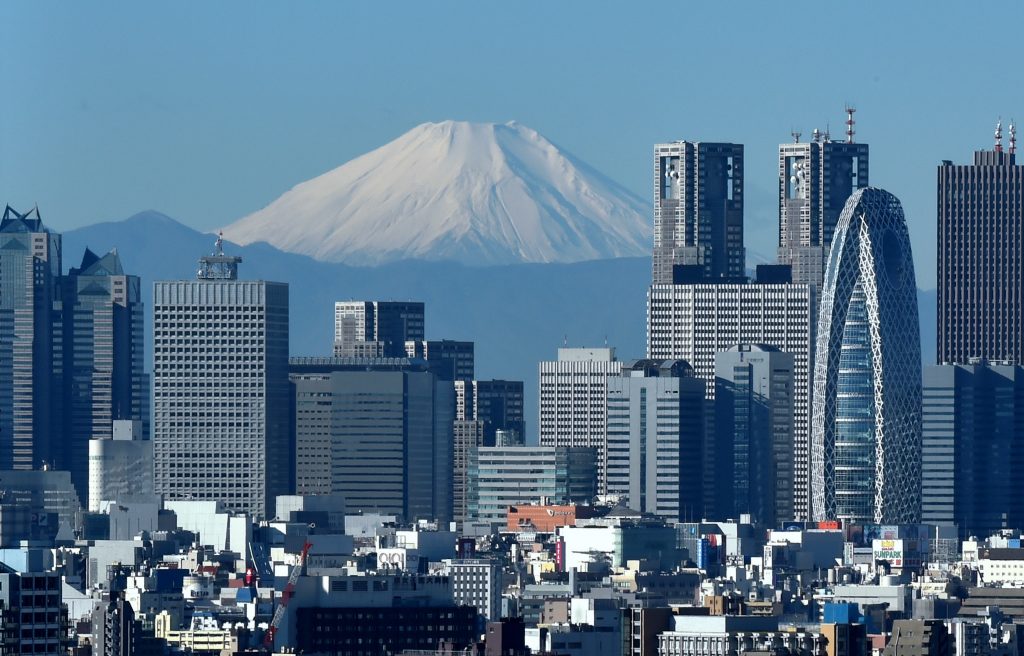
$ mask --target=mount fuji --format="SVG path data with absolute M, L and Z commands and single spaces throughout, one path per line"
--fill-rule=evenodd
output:
M 315 178 L 299 184 L 262 209 L 224 227 L 225 238 L 242 245 L 265 241 L 281 250 L 324 261 L 369 266 L 402 260 L 452 261 L 472 265 L 568 262 L 648 255 L 652 238 L 649 205 L 625 188 L 558 147 L 536 131 L 516 122 L 502 124 L 447 121 L 419 125 L 395 140 Z

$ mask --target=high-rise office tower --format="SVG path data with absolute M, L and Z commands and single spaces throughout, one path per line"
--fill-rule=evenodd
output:
M 605 494 L 607 428 L 606 424 L 608 389 L 608 379 L 621 375 L 621 363 L 616 360 L 614 348 L 559 348 L 557 361 L 541 361 L 539 368 L 540 399 L 539 410 L 539 444 L 546 447 L 593 447 L 597 454 L 597 489 L 599 494 Z
M 673 265 L 699 265 L 706 279 L 741 277 L 745 275 L 745 259 L 743 237 L 743 146 L 739 144 L 678 141 L 654 145 L 654 229 L 653 280 L 655 284 L 673 283 Z
M 852 108 L 848 108 L 850 131 L 846 141 L 833 141 L 828 133 L 822 134 L 815 128 L 811 142 L 799 142 L 799 133 L 794 133 L 796 142 L 779 145 L 779 220 L 778 261 L 792 266 L 793 282 L 809 284 L 820 291 L 829 249 L 838 220 L 847 199 L 857 189 L 868 186 L 868 144 L 854 143 L 852 131 Z
M 638 360 L 622 364 L 621 375 L 608 379 L 607 403 L 606 494 L 619 496 L 621 504 L 638 511 L 661 516 L 672 522 L 701 516 L 701 454 L 704 438 L 705 381 L 695 377 L 689 364 L 678 360 Z
M 0 222 L 0 469 L 31 469 L 53 464 L 60 454 L 62 365 L 60 328 L 57 307 L 61 269 L 61 236 L 50 231 L 42 222 L 37 208 L 23 214 L 7 206 Z
M 64 398 L 62 404 L 65 424 L 63 445 L 55 466 L 70 471 L 80 497 L 86 499 L 88 488 L 88 453 L 91 439 L 111 439 L 115 420 L 138 421 L 146 428 L 149 423 L 149 400 L 148 379 L 144 372 L 143 313 L 139 277 L 125 274 L 117 252 L 113 251 L 101 257 L 87 249 L 80 267 L 74 268 L 62 279 L 62 289 Z M 141 434 L 134 439 L 144 439 Z
M 715 437 L 714 441 L 718 507 L 715 516 L 736 518 L 748 512 L 764 525 L 775 526 L 778 518 L 793 518 L 794 386 L 794 356 L 770 346 L 741 344 L 715 355 Z
M 272 516 L 275 496 L 288 493 L 291 483 L 288 364 L 289 304 L 287 283 L 239 280 L 236 271 L 241 258 L 224 255 L 220 238 L 214 254 L 202 258 L 196 280 L 159 281 L 154 284 L 153 446 L 155 492 L 170 500 L 218 500 L 231 510 L 247 512 L 260 519 Z
M 812 417 L 812 508 L 814 520 L 844 520 L 885 523 L 919 523 L 921 516 L 921 359 L 916 284 L 909 236 L 901 205 L 896 197 L 881 189 L 864 188 L 851 195 L 839 220 L 829 257 L 819 314 L 815 362 Z
M 761 276 L 767 282 L 715 284 L 678 284 L 652 285 L 648 298 L 648 357 L 654 359 L 683 359 L 693 367 L 696 376 L 704 380 L 709 402 L 715 398 L 715 355 L 738 344 L 767 344 L 794 357 L 793 504 L 794 519 L 806 519 L 809 510 L 808 491 L 810 377 L 813 295 L 811 286 L 777 281 Z M 714 500 L 719 482 L 714 479 L 713 445 L 703 451 L 704 493 L 706 499 Z M 790 517 L 778 517 L 782 522 Z M 707 437 L 715 435 L 712 429 Z
M 452 436 L 455 402 L 452 382 L 438 379 L 422 361 L 408 359 L 322 358 L 291 358 L 290 377 L 294 395 L 297 492 L 303 494 L 341 493 L 349 510 L 399 515 L 408 521 L 425 520 L 452 521 Z
M 473 448 L 483 446 L 509 446 L 498 442 L 499 433 L 521 446 L 524 427 L 523 410 L 523 381 L 490 380 L 482 381 L 468 381 L 456 380 L 455 384 L 456 412 L 453 427 L 453 504 L 456 521 L 466 521 L 468 508 L 468 466 L 470 453 Z
M 1001 127 L 997 125 L 995 150 L 975 152 L 973 165 L 957 165 L 945 160 L 938 168 L 937 321 L 937 363 L 969 363 L 974 359 L 1024 364 L 1024 181 L 1024 168 L 1015 163 L 1015 127 L 1010 125 L 1010 150 L 1003 151 Z
M 425 339 L 424 326 L 424 304 L 419 302 L 366 301 L 335 302 L 334 355 L 338 357 L 406 357 L 405 342 L 412 340 L 421 340 Z
M 1024 485 L 1024 444 L 1020 441 L 1024 433 L 1024 367 L 1017 365 L 996 365 L 982 361 L 974 364 L 950 364 L 925 367 L 923 378 L 922 441 L 922 521 L 929 524 L 958 526 L 962 537 L 990 535 L 999 531 L 1024 526 L 1024 497 L 1019 493 Z
M 475 344 L 471 341 L 439 340 L 409 340 L 404 343 L 405 357 L 414 358 L 420 358 L 426 360 L 429 369 L 437 375 L 441 380 L 456 381 L 473 381 L 475 372 Z

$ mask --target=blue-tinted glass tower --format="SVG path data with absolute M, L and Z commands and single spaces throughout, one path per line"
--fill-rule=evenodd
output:
M 811 424 L 812 454 L 811 480 L 812 514 L 817 520 L 844 519 L 866 522 L 918 523 L 921 515 L 921 360 L 916 284 L 909 237 L 901 205 L 896 197 L 880 189 L 867 188 L 856 191 L 848 200 L 837 225 L 826 270 L 818 323 Z

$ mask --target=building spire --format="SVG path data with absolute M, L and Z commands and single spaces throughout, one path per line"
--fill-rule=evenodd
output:
M 850 144 L 854 143 L 855 128 L 854 130 L 855 122 L 854 115 L 857 109 L 850 104 L 846 104 L 845 110 L 847 114 L 846 126 L 846 143 Z

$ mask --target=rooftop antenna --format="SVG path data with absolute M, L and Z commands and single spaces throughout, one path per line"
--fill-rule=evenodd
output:
M 1002 152 L 1002 132 L 1001 117 L 997 122 L 994 135 L 995 139 L 995 152 Z
M 830 126 L 828 122 L 826 124 L 826 128 L 823 137 L 825 142 L 830 142 L 831 140 L 830 130 Z
M 821 133 L 819 129 L 818 128 L 814 128 L 812 134 L 812 136 L 814 143 L 820 143 L 821 139 Z
M 1014 122 L 1012 118 L 1009 127 L 1009 154 L 1015 154 L 1016 148 L 1016 130 Z
M 567 334 L 564 334 L 563 337 L 563 347 L 567 347 L 568 346 L 567 341 Z
M 848 103 L 845 108 L 847 114 L 846 127 L 846 143 L 850 144 L 854 143 L 854 139 L 855 131 L 854 127 L 855 123 L 854 115 L 857 109 Z
M 791 134 L 794 139 L 794 143 L 800 143 L 801 132 L 797 130 L 792 130 Z

